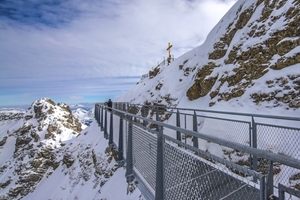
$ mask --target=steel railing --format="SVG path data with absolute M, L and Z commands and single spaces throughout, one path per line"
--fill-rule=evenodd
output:
M 278 119 L 299 121 L 299 118 L 255 115 L 236 113 L 198 110 L 175 108 L 167 108 L 163 106 L 155 106 L 135 105 L 127 103 L 114 103 L 113 112 L 108 112 L 106 107 L 102 104 L 95 104 L 95 117 L 100 125 L 105 137 L 109 139 L 109 145 L 117 149 L 119 162 L 122 166 L 126 162 L 127 181 L 137 180 L 143 192 L 148 199 L 175 199 L 176 194 L 180 200 L 187 196 L 196 198 L 212 198 L 219 199 L 231 194 L 230 198 L 250 195 L 249 198 L 256 199 L 266 199 L 272 196 L 276 197 L 276 189 L 278 194 L 282 192 L 277 185 L 283 185 L 290 189 L 284 190 L 287 194 L 292 186 L 297 191 L 297 185 L 300 168 L 300 161 L 297 152 L 299 145 L 295 147 L 296 152 L 288 155 L 264 149 L 261 135 L 265 132 L 273 129 L 282 131 L 293 132 L 292 136 L 296 142 L 299 135 L 299 128 L 274 125 L 266 123 L 255 123 L 258 118 L 263 122 Z M 227 138 L 214 134 L 218 129 L 209 129 L 207 124 L 218 124 L 219 129 L 223 127 L 223 134 L 237 135 L 239 139 Z M 216 187 L 217 183 L 223 180 L 227 183 L 226 187 Z M 198 191 L 200 186 L 211 192 L 202 193 Z M 211 150 L 203 149 L 203 145 L 214 146 Z M 293 175 L 296 179 L 292 185 L 286 179 L 290 180 Z M 202 170 L 207 171 L 207 168 L 211 169 L 208 174 L 203 175 Z M 199 180 L 210 177 L 211 183 L 207 185 L 207 180 Z M 195 174 L 194 172 L 184 173 L 185 170 L 200 171 Z M 289 195 L 296 197 L 297 192 Z M 185 166 L 181 170 L 177 166 Z M 232 191 L 226 195 L 224 191 Z M 210 184 L 210 189 L 204 187 Z M 161 122 L 163 119 L 169 123 Z M 188 180 L 182 181 L 187 176 Z M 235 116 L 240 116 L 237 120 Z M 219 152 L 214 152 L 218 148 Z M 283 177 L 280 181 L 279 176 Z M 184 141 L 181 140 L 184 135 Z M 174 176 L 178 178 L 169 178 Z M 176 162 L 185 159 L 181 162 Z

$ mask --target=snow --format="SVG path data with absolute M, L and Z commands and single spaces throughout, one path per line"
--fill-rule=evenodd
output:
M 125 169 L 122 167 L 117 169 L 112 177 L 106 182 L 101 189 L 98 183 L 92 181 L 76 180 L 76 176 L 80 168 L 76 162 L 71 166 L 75 169 L 71 173 L 65 174 L 64 166 L 60 165 L 48 178 L 44 177 L 40 182 L 34 191 L 23 198 L 24 200 L 41 199 L 59 199 L 70 200 L 77 199 L 82 200 L 86 199 L 95 200 L 103 199 L 112 200 L 116 199 L 133 200 L 142 199 L 140 191 L 136 188 L 133 193 L 126 194 L 128 185 L 125 176 Z M 68 141 L 66 146 L 70 145 L 69 148 L 74 148 L 73 156 L 76 156 L 83 149 L 79 146 L 90 146 L 95 152 L 95 154 L 104 154 L 109 142 L 103 137 L 103 133 L 99 131 L 99 128 L 96 121 L 93 121 L 91 126 L 82 131 L 80 135 L 75 140 L 75 138 Z M 109 165 L 116 165 L 115 160 Z
M 83 104 L 79 104 L 71 105 L 70 107 L 74 116 L 79 119 L 82 124 L 83 124 L 83 128 L 87 128 L 85 127 L 89 126 L 93 119 L 94 115 L 93 111 L 94 105 L 95 104 L 88 103 Z
M 296 81 L 299 82 L 299 78 L 292 80 L 288 77 L 295 77 L 300 75 L 300 64 L 298 63 L 279 70 L 275 70 L 269 67 L 276 63 L 280 59 L 290 58 L 299 54 L 300 50 L 299 45 L 283 55 L 274 54 L 273 58 L 263 63 L 259 63 L 258 67 L 262 66 L 266 67 L 264 75 L 256 79 L 252 79 L 242 96 L 227 101 L 223 100 L 218 101 L 218 96 L 211 99 L 209 93 L 205 96 L 192 101 L 187 98 L 186 92 L 194 83 L 197 72 L 210 62 L 214 62 L 216 66 L 211 74 L 204 78 L 215 77 L 229 77 L 236 74 L 233 69 L 239 67 L 239 64 L 225 64 L 225 61 L 233 48 L 239 46 L 238 55 L 254 47 L 260 47 L 267 48 L 264 42 L 270 39 L 274 33 L 279 30 L 284 30 L 290 20 L 285 18 L 285 12 L 289 9 L 294 6 L 295 1 L 289 0 L 280 8 L 272 9 L 270 16 L 281 16 L 275 23 L 271 18 L 264 20 L 260 20 L 262 12 L 265 7 L 264 1 L 254 10 L 250 19 L 244 27 L 237 30 L 229 45 L 225 47 L 227 50 L 225 57 L 215 60 L 210 60 L 208 54 L 214 50 L 214 46 L 224 35 L 234 28 L 238 18 L 238 11 L 240 7 L 242 12 L 253 6 L 258 1 L 239 0 L 211 31 L 202 45 L 184 54 L 176 59 L 169 65 L 165 65 L 161 66 L 158 74 L 152 78 L 148 77 L 141 80 L 131 89 L 116 99 L 115 102 L 129 102 L 134 104 L 157 103 L 173 107 L 232 112 L 240 113 L 268 115 L 287 117 L 300 117 L 300 108 L 292 108 L 277 99 L 294 92 L 298 97 L 295 101 L 299 103 L 299 91 L 296 90 Z M 295 131 L 287 130 L 281 132 L 276 129 L 277 132 L 272 130 L 259 136 L 265 138 L 258 138 L 258 146 L 263 147 L 269 151 L 286 155 L 298 159 L 300 158 L 299 131 Z M 249 146 L 249 136 L 247 130 L 245 134 L 232 128 L 225 131 L 220 129 L 226 126 L 221 121 L 211 120 L 208 118 L 198 118 L 198 132 L 208 134 L 244 144 Z M 255 121 L 261 123 L 266 123 L 272 125 L 300 128 L 300 124 L 298 120 L 292 121 L 284 120 L 266 119 L 256 116 Z M 201 140 L 199 140 L 199 147 L 203 150 L 224 158 L 224 147 Z M 283 174 L 275 175 L 276 182 L 287 183 L 289 175 L 299 173 L 299 170 L 293 170 L 282 167 Z M 211 91 L 219 90 L 219 93 L 230 93 L 234 89 L 238 88 L 239 85 L 230 86 L 227 81 L 220 87 L 221 83 L 217 81 Z M 268 93 L 274 93 L 275 98 L 268 101 L 261 101 L 257 103 L 252 99 L 251 95 L 256 94 L 266 94 Z M 266 33 L 258 37 L 249 37 L 248 33 L 251 31 L 254 25 L 257 25 L 256 33 L 261 32 L 265 29 Z M 244 118 L 251 122 L 248 117 L 243 117 L 238 116 L 229 116 L 235 120 L 244 120 Z M 277 45 L 287 40 L 294 41 L 300 37 L 294 37 L 292 38 L 283 38 Z M 175 116 L 171 116 L 167 123 L 175 125 Z M 164 135 L 175 136 L 171 130 L 164 130 Z M 192 119 L 187 119 L 187 126 L 191 127 Z M 249 80 L 245 79 L 238 83 L 241 85 Z M 213 106 L 209 106 L 209 102 L 216 102 Z M 224 117 L 224 116 L 216 114 L 215 117 Z M 168 96 L 171 103 L 165 100 Z M 160 83 L 160 89 L 157 88 Z M 233 25 L 229 26 L 232 21 Z M 186 141 L 191 144 L 190 140 Z M 228 26 L 230 30 L 226 30 Z
M 15 143 L 16 139 L 13 137 L 8 137 L 6 141 L 6 143 L 0 150 L 0 163 L 4 163 L 12 157 L 15 149 Z
M 214 44 L 220 40 L 224 33 L 228 32 L 226 29 L 232 21 L 236 22 L 238 18 L 236 11 L 241 7 L 241 12 L 248 8 L 253 6 L 256 2 L 247 0 L 240 0 L 235 4 L 211 31 L 202 45 L 184 54 L 173 61 L 169 66 L 165 65 L 160 67 L 160 72 L 153 78 L 148 77 L 141 80 L 133 88 L 126 92 L 115 100 L 117 102 L 129 102 L 137 104 L 143 104 L 147 101 L 152 102 L 162 101 L 159 103 L 176 107 L 215 110 L 222 111 L 231 111 L 243 113 L 250 113 L 276 115 L 300 117 L 300 109 L 287 109 L 283 106 L 276 107 L 276 109 L 271 106 L 276 100 L 269 102 L 263 102 L 258 105 L 251 99 L 250 94 L 262 92 L 273 92 L 277 90 L 282 90 L 282 88 L 268 88 L 265 82 L 282 77 L 286 77 L 297 74 L 300 64 L 298 63 L 280 70 L 273 70 L 267 67 L 268 72 L 263 76 L 258 79 L 252 81 L 256 87 L 249 87 L 241 97 L 237 98 L 233 98 L 228 101 L 223 101 L 217 102 L 214 106 L 209 107 L 209 102 L 217 99 L 210 100 L 209 94 L 193 101 L 188 100 L 186 96 L 187 89 L 191 87 L 194 82 L 194 78 L 198 70 L 203 66 L 212 61 L 221 67 L 215 67 L 211 74 L 205 78 L 225 75 L 229 76 L 233 74 L 233 69 L 239 66 L 232 64 L 224 65 L 224 59 L 214 60 L 208 60 L 208 53 L 213 51 Z M 238 30 L 232 40 L 224 58 L 226 58 L 234 45 L 242 45 L 240 50 L 247 50 L 252 47 L 259 45 L 269 38 L 274 30 L 283 29 L 287 23 L 282 13 L 287 11 L 290 7 L 293 1 L 289 0 L 284 6 L 279 9 L 272 10 L 271 16 L 282 16 L 276 23 L 270 23 L 263 21 L 259 22 L 256 20 L 260 18 L 265 3 L 261 3 L 254 12 L 251 18 L 243 29 Z M 267 33 L 259 37 L 246 37 L 248 28 L 251 23 L 256 23 L 258 27 L 263 24 L 266 26 Z M 282 56 L 274 55 L 270 62 L 264 65 L 272 66 L 279 58 L 287 57 L 291 57 L 300 52 L 300 47 L 296 47 Z M 219 92 L 230 92 L 232 88 L 228 87 L 228 83 L 224 83 L 221 87 Z M 163 98 L 168 97 L 175 100 L 171 105 Z M 284 93 L 286 94 L 293 90 L 283 90 L 277 97 Z M 159 83 L 162 84 L 160 90 L 155 89 Z M 185 75 L 184 70 L 190 69 L 189 74 Z M 217 81 L 212 90 L 218 87 Z M 291 42 L 298 38 L 290 38 Z M 178 69 L 180 65 L 183 65 L 182 69 Z M 196 67 L 196 71 L 192 69 Z M 282 42 L 287 39 L 283 39 Z
M 269 80 L 274 81 L 282 77 L 287 77 L 299 73 L 300 63 L 280 70 L 269 69 L 267 73 L 258 79 L 252 80 L 255 87 L 248 87 L 242 96 L 225 101 L 223 100 L 210 107 L 208 102 L 217 101 L 216 96 L 213 100 L 209 95 L 190 101 L 186 95 L 186 91 L 193 85 L 198 69 L 209 63 L 208 53 L 214 50 L 214 44 L 220 40 L 228 30 L 226 30 L 230 23 L 238 20 L 238 9 L 244 10 L 252 6 L 257 1 L 239 0 L 211 31 L 202 45 L 177 58 L 169 65 L 162 65 L 157 75 L 153 78 L 145 77 L 138 82 L 132 89 L 126 92 L 114 101 L 119 102 L 129 102 L 137 104 L 143 104 L 147 101 L 182 108 L 186 108 L 244 113 L 265 114 L 279 116 L 300 117 L 300 109 L 288 109 L 281 104 L 277 107 L 273 107 L 275 100 L 267 102 L 254 103 L 251 94 L 258 93 L 265 93 L 277 91 L 275 98 L 279 98 L 295 89 L 283 89 L 277 85 L 270 87 L 266 84 Z M 132 193 L 127 193 L 128 184 L 126 182 L 124 167 L 118 168 L 102 187 L 98 186 L 101 179 L 94 177 L 86 181 L 79 177 L 85 176 L 80 169 L 80 164 L 77 159 L 69 170 L 65 165 L 60 164 L 48 178 L 44 177 L 39 183 L 36 189 L 22 199 L 105 199 L 109 200 L 120 199 L 142 199 L 140 191 L 136 188 Z M 286 4 L 279 9 L 272 10 L 271 16 L 282 16 L 273 25 L 270 20 L 258 22 L 263 9 L 263 3 L 257 7 L 244 29 L 238 30 L 227 48 L 226 58 L 235 45 L 241 45 L 240 51 L 245 51 L 267 40 L 274 31 L 285 28 L 287 22 L 282 14 L 292 6 L 293 0 L 288 0 Z M 109 143 L 104 137 L 95 120 L 76 137 L 66 129 L 64 134 L 58 137 L 56 141 L 43 141 L 47 144 L 60 148 L 59 141 L 64 142 L 68 148 L 73 150 L 71 156 L 78 157 L 87 152 L 86 149 L 91 149 L 104 160 L 108 157 L 104 152 Z M 282 142 L 283 132 L 276 135 L 268 135 L 274 142 L 268 145 L 269 150 L 278 151 L 278 147 L 288 155 L 296 157 L 300 156 L 298 135 Z M 239 132 L 232 130 L 228 131 L 223 135 L 224 131 L 220 130 L 222 123 L 203 118 L 198 118 L 198 123 L 202 125 L 197 128 L 200 133 L 208 132 L 225 139 L 230 137 L 232 141 L 239 140 L 236 136 Z M 233 69 L 239 66 L 232 64 L 224 65 L 224 59 L 213 60 L 218 67 L 214 68 L 212 73 L 205 78 L 227 75 L 233 75 Z M 5 145 L 0 150 L 0 163 L 6 162 L 13 154 L 15 141 L 15 137 L 9 136 Z M 199 139 L 200 148 L 213 154 L 223 156 L 223 149 L 218 145 Z M 265 25 L 267 33 L 259 37 L 247 37 L 247 33 L 252 22 L 258 26 Z M 0 123 L 0 138 L 4 138 L 7 129 L 12 132 L 21 126 L 20 122 Z M 79 104 L 70 107 L 76 117 L 89 120 L 90 115 L 84 109 L 85 105 Z M 296 47 L 282 56 L 276 54 L 266 65 L 274 65 L 281 58 L 294 56 L 300 52 L 300 48 Z M 285 173 L 291 173 L 291 169 L 283 166 L 279 175 L 275 176 L 276 181 L 284 181 L 289 176 Z M 233 89 L 226 81 L 219 89 L 220 93 L 229 92 Z M 57 112 L 44 123 L 54 123 L 63 113 Z M 289 122 L 285 121 L 282 125 L 300 128 L 299 122 Z M 256 119 L 260 122 L 265 122 L 278 125 L 278 120 Z M 279 44 L 287 40 L 294 41 L 299 38 L 284 38 Z M 111 168 L 117 163 L 113 161 L 106 167 Z M 30 123 L 34 126 L 38 125 L 37 121 L 31 120 Z M 0 181 L 7 180 L 7 176 L 1 175 Z M 42 132 L 41 139 L 46 135 L 46 127 Z M 242 138 L 247 145 L 248 134 Z M 216 90 L 220 86 L 216 84 L 211 90 Z M 168 121 L 174 123 L 174 115 Z M 295 146 L 295 151 L 290 150 L 290 146 Z M 286 85 L 293 86 L 293 82 L 291 81 Z M 243 119 L 235 115 L 235 119 Z M 25 156 L 24 163 L 29 159 Z M 266 145 L 259 141 L 259 145 Z M 188 126 L 192 123 L 189 119 Z M 168 129 L 163 133 L 168 134 Z M 171 103 L 165 99 L 171 99 Z M 12 170 L 5 174 L 11 174 Z M 235 28 L 231 25 L 230 29 Z
M 105 152 L 108 145 L 108 140 L 104 138 L 96 121 L 93 119 L 91 124 L 79 133 L 70 128 L 75 123 L 66 104 L 62 103 L 56 104 L 47 98 L 41 98 L 33 103 L 30 108 L 26 112 L 18 110 L 6 109 L 2 109 L 2 113 L 0 123 L 0 141 L 7 137 L 6 141 L 3 146 L 0 146 L 0 156 L 1 170 L 0 183 L 8 183 L 8 185 L 0 190 L 0 198 L 7 194 L 12 188 L 23 187 L 20 177 L 24 178 L 39 173 L 39 170 L 44 170 L 44 168 L 37 169 L 32 166 L 34 160 L 43 162 L 43 158 L 38 154 L 46 149 L 50 149 L 54 156 L 54 161 L 60 164 L 55 168 L 48 166 L 46 173 L 41 173 L 42 177 L 33 191 L 21 199 L 37 199 L 93 199 L 97 200 L 102 199 L 108 200 L 112 199 L 143 200 L 141 193 L 132 182 L 130 185 L 126 182 L 124 167 L 118 167 L 116 160 L 109 161 L 111 157 L 110 153 Z M 30 141 L 31 147 L 18 144 L 17 148 L 16 143 L 17 139 L 26 137 L 35 132 L 39 137 L 38 142 Z M 83 110 L 87 108 L 81 105 L 75 105 L 75 112 L 80 117 L 87 116 L 86 113 L 92 114 L 94 112 Z M 62 162 L 66 155 L 75 160 L 72 165 L 68 167 Z M 56 135 L 53 139 L 44 137 L 51 132 Z M 20 119 L 13 118 L 20 112 L 25 115 Z M 29 148 L 34 150 L 34 158 L 29 152 Z M 126 191 L 130 187 L 135 187 L 133 191 Z M 49 131 L 50 125 L 54 126 L 53 131 Z M 20 132 L 23 128 L 30 131 Z M 60 133 L 55 131 L 59 129 Z M 27 153 L 22 155 L 23 151 Z

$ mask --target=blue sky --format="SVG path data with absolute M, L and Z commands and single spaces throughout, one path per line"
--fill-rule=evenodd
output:
M 168 55 L 166 50 L 168 42 L 172 43 L 173 47 L 171 51 L 175 58 L 196 47 L 203 43 L 208 33 L 237 0 L 153 0 L 149 1 L 129 0 L 6 0 L 0 0 L 0 106 L 5 106 L 25 104 L 30 104 L 35 100 L 46 96 L 57 102 L 71 103 L 105 101 L 109 98 L 114 99 L 135 85 L 143 74 L 147 73 Z

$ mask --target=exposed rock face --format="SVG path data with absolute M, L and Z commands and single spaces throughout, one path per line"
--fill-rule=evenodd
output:
M 4 136 L 0 142 L 0 146 L 2 146 L 6 143 L 7 137 L 6 135 L 5 138 Z
M 269 88 L 273 87 L 274 91 L 263 92 L 250 94 L 250 96 L 256 104 L 266 101 L 270 101 L 276 99 L 274 107 L 279 106 L 284 106 L 288 109 L 294 109 L 299 108 L 300 102 L 299 81 L 300 71 L 295 71 L 292 77 L 280 77 L 280 70 L 300 63 L 300 30 L 299 26 L 300 20 L 300 5 L 299 1 L 277 0 L 260 0 L 245 8 L 243 3 L 236 13 L 236 17 L 229 25 L 220 40 L 213 45 L 214 50 L 208 56 L 209 60 L 208 64 L 198 67 L 198 71 L 195 77 L 194 83 L 188 90 L 186 94 L 190 100 L 194 100 L 209 94 L 211 98 L 211 106 L 220 101 L 227 101 L 234 98 L 242 96 L 248 88 L 256 87 L 254 80 L 258 79 L 273 70 L 279 70 L 277 78 L 266 83 Z M 214 70 L 219 67 L 231 69 L 222 74 L 215 75 Z M 220 92 L 220 88 L 225 86 L 229 88 L 226 92 Z M 254 42 L 250 44 L 246 42 L 250 40 Z M 280 81 L 285 80 L 285 86 Z M 259 16 L 259 18 L 252 17 Z
M 194 100 L 199 98 L 200 97 L 206 96 L 211 89 L 212 87 L 215 83 L 218 77 L 212 77 L 206 78 L 206 76 L 210 75 L 215 67 L 216 67 L 215 63 L 211 62 L 212 63 L 209 63 L 199 70 L 196 75 L 195 82 L 192 87 L 189 88 L 187 92 L 187 96 L 188 96 L 190 100 Z
M 131 90 L 121 96 L 116 100 L 121 102 L 128 101 L 138 104 L 151 105 L 158 104 L 175 107 L 180 104 L 187 105 L 186 101 L 199 101 L 199 104 L 193 102 L 191 105 L 199 105 L 204 108 L 221 105 L 234 105 L 240 99 L 247 99 L 248 107 L 260 109 L 258 107 L 271 108 L 278 107 L 292 111 L 299 109 L 300 99 L 299 83 L 300 69 L 300 2 L 293 0 L 239 0 L 212 30 L 203 44 L 190 51 L 174 60 L 170 65 L 159 65 L 149 72 L 149 78 L 144 78 Z M 238 102 L 239 106 L 244 106 L 242 102 Z
M 15 177 L 0 182 L 0 187 L 6 190 L 8 192 L 4 195 L 0 195 L 0 199 L 20 199 L 32 191 L 43 177 L 48 177 L 61 164 L 70 167 L 74 162 L 69 155 L 69 151 L 67 147 L 60 149 L 62 156 L 55 149 L 62 146 L 62 141 L 68 138 L 70 139 L 78 136 L 82 129 L 81 124 L 73 115 L 68 105 L 63 103 L 55 104 L 51 99 L 43 98 L 33 103 L 23 116 L 26 116 L 19 119 L 19 123 L 21 126 L 8 131 L 8 135 L 0 139 L 0 146 L 4 148 L 8 138 L 15 138 L 15 147 L 12 158 L 5 163 L 0 163 L 0 174 L 12 173 L 15 174 L 7 177 Z M 14 166 L 14 170 L 12 171 L 8 166 Z
M 0 112 L 0 122 L 6 120 L 18 120 L 23 118 L 24 116 L 24 112 L 22 111 L 18 112 L 7 111 L 3 112 Z

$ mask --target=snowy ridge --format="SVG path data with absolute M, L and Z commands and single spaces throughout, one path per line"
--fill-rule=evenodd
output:
M 163 105 L 191 108 L 227 111 L 265 113 L 276 115 L 299 116 L 300 98 L 300 56 L 299 19 L 300 2 L 292 0 L 239 0 L 212 30 L 203 44 L 174 60 L 169 66 L 165 65 L 159 66 L 149 72 L 149 77 L 140 80 L 136 86 L 119 97 L 116 101 L 123 102 L 130 102 L 138 104 Z M 86 112 L 85 105 L 81 104 L 70 107 L 63 103 L 55 104 L 51 99 L 43 98 L 34 102 L 27 111 L 23 111 L 22 117 L 18 118 L 13 117 L 0 124 L 0 199 L 142 199 L 138 190 L 134 190 L 135 185 L 130 185 L 128 190 L 123 168 L 119 168 L 113 158 L 114 153 L 107 149 L 107 142 L 99 132 L 99 128 L 94 120 L 86 130 L 75 116 L 85 119 L 92 116 L 92 112 Z M 202 144 L 212 152 L 218 149 L 206 144 Z M 119 192 L 112 192 L 110 188 L 117 188 Z
M 130 186 L 126 182 L 124 169 L 119 167 L 113 157 L 115 153 L 111 151 L 107 146 L 107 140 L 103 138 L 103 134 L 99 134 L 99 127 L 94 120 L 90 127 L 83 130 L 83 126 L 73 114 L 69 106 L 64 103 L 54 103 L 50 98 L 42 98 L 35 101 L 26 112 L 24 111 L 21 118 L 15 118 L 11 120 L 2 120 L 5 126 L 1 126 L 0 145 L 0 199 L 92 199 L 121 199 L 131 199 L 142 199 L 139 192 L 132 183 Z M 118 186 L 118 193 L 112 193 L 110 188 Z M 10 111 L 13 113 L 18 113 L 18 111 Z
M 173 61 L 170 65 L 159 66 L 148 73 L 149 77 L 141 80 L 130 90 L 115 100 L 123 103 L 127 101 L 139 104 L 159 104 L 172 106 L 229 111 L 265 113 L 273 114 L 282 113 L 295 116 L 299 116 L 300 98 L 300 73 L 298 69 L 300 65 L 300 46 L 299 27 L 294 25 L 300 23 L 297 16 L 300 11 L 300 6 L 298 1 L 289 0 L 285 1 L 279 0 L 269 1 L 239 0 L 212 30 L 202 45 L 190 51 Z
M 92 123 L 94 116 L 94 103 L 80 103 L 78 104 L 70 105 L 70 107 L 74 116 L 79 119 L 80 122 L 85 125 L 88 126 Z
M 76 108 L 78 109 L 72 111 L 74 116 L 79 119 L 81 123 L 87 126 L 91 125 L 90 124 L 93 120 L 93 114 L 92 110 L 87 111 L 87 110 L 79 108 Z
M 21 109 L 3 108 L 4 109 L 0 109 L 0 135 L 6 134 L 6 131 L 13 126 L 19 120 L 23 118 L 25 114 L 25 110 Z
M 62 159 L 68 155 L 68 160 L 73 161 L 72 166 L 64 164 L 59 165 L 57 169 L 47 178 L 46 177 L 41 181 L 36 190 L 22 199 L 64 199 L 68 200 L 79 199 L 89 199 L 93 200 L 104 199 L 141 199 L 138 190 L 134 190 L 135 186 L 131 185 L 131 192 L 126 190 L 128 186 L 125 177 L 125 171 L 123 168 L 119 168 L 117 163 L 113 158 L 113 153 L 107 149 L 107 140 L 99 136 L 99 128 L 96 122 L 94 120 L 90 127 L 86 128 L 77 138 L 67 142 L 65 147 L 56 150 L 58 156 Z M 116 192 L 110 188 L 118 189 Z

